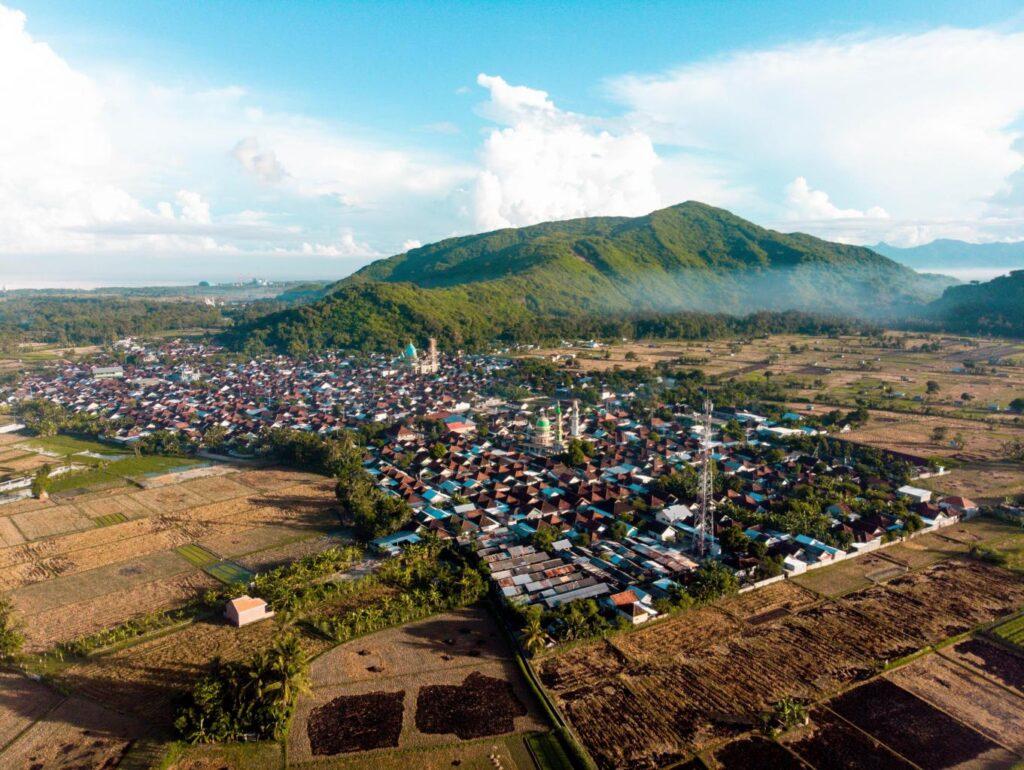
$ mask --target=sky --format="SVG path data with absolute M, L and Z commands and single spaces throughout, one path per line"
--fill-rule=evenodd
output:
M 911 246 L 943 237 L 977 242 L 1024 239 L 1024 19 L 1019 3 L 905 2 L 422 2 L 124 2 L 0 0 L 0 285 L 106 285 L 266 278 L 338 278 L 377 258 L 450 236 L 588 215 L 638 215 L 691 198 L 724 207 L 766 226 L 854 243 Z

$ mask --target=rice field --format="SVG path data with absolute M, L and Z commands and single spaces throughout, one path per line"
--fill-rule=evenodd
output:
M 1003 623 L 992 629 L 992 632 L 996 637 L 1024 650 L 1024 613 Z

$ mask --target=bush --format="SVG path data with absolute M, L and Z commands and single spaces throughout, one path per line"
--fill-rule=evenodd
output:
M 13 608 L 9 600 L 0 598 L 0 665 L 9 663 L 16 659 L 20 652 L 24 642 L 24 638 L 20 630 L 13 613 Z

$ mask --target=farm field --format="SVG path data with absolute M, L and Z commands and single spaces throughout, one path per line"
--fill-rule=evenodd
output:
M 493 747 L 497 745 L 503 766 L 527 769 L 534 767 L 521 743 L 517 751 L 507 748 L 511 736 L 547 728 L 496 624 L 484 610 L 466 609 L 362 637 L 334 648 L 315 660 L 311 669 L 312 691 L 298 703 L 287 747 L 288 766 L 340 761 L 339 767 L 405 767 L 409 757 L 416 757 L 417 767 L 451 767 L 456 758 L 469 767 L 491 766 Z
M 1024 607 L 1024 580 L 1018 574 L 973 560 L 944 556 L 945 560 L 898 575 L 881 584 L 858 588 L 845 576 L 830 589 L 838 596 L 810 604 L 798 596 L 782 597 L 794 589 L 789 580 L 729 601 L 755 603 L 743 613 L 729 611 L 729 602 L 686 613 L 657 624 L 559 652 L 542 659 L 537 667 L 543 682 L 601 768 L 656 767 L 679 760 L 747 730 L 770 705 L 786 695 L 818 703 L 905 656 Z M 985 522 L 979 528 L 985 536 L 996 536 L 998 528 Z M 755 605 L 757 594 L 763 594 L 763 611 Z M 926 674 L 917 678 L 925 688 Z M 984 745 L 993 743 L 979 733 Z
M 318 476 L 271 469 L 237 471 L 229 466 L 216 466 L 217 473 L 178 473 L 145 490 L 135 486 L 42 501 L 31 499 L 0 507 L 0 591 L 6 594 L 26 623 L 29 651 L 39 651 L 142 614 L 182 604 L 212 585 L 245 579 L 254 569 L 280 561 L 285 551 L 310 553 L 344 541 L 327 535 L 338 528 L 333 491 L 328 480 Z M 236 561 L 249 556 L 249 566 Z

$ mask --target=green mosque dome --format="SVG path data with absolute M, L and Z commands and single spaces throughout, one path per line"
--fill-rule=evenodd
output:
M 410 341 L 406 347 L 403 354 L 407 358 L 417 358 L 417 351 L 415 347 L 411 341 Z
M 545 415 L 541 415 L 541 417 L 537 420 L 536 425 L 537 429 L 546 428 L 550 428 L 550 422 Z

